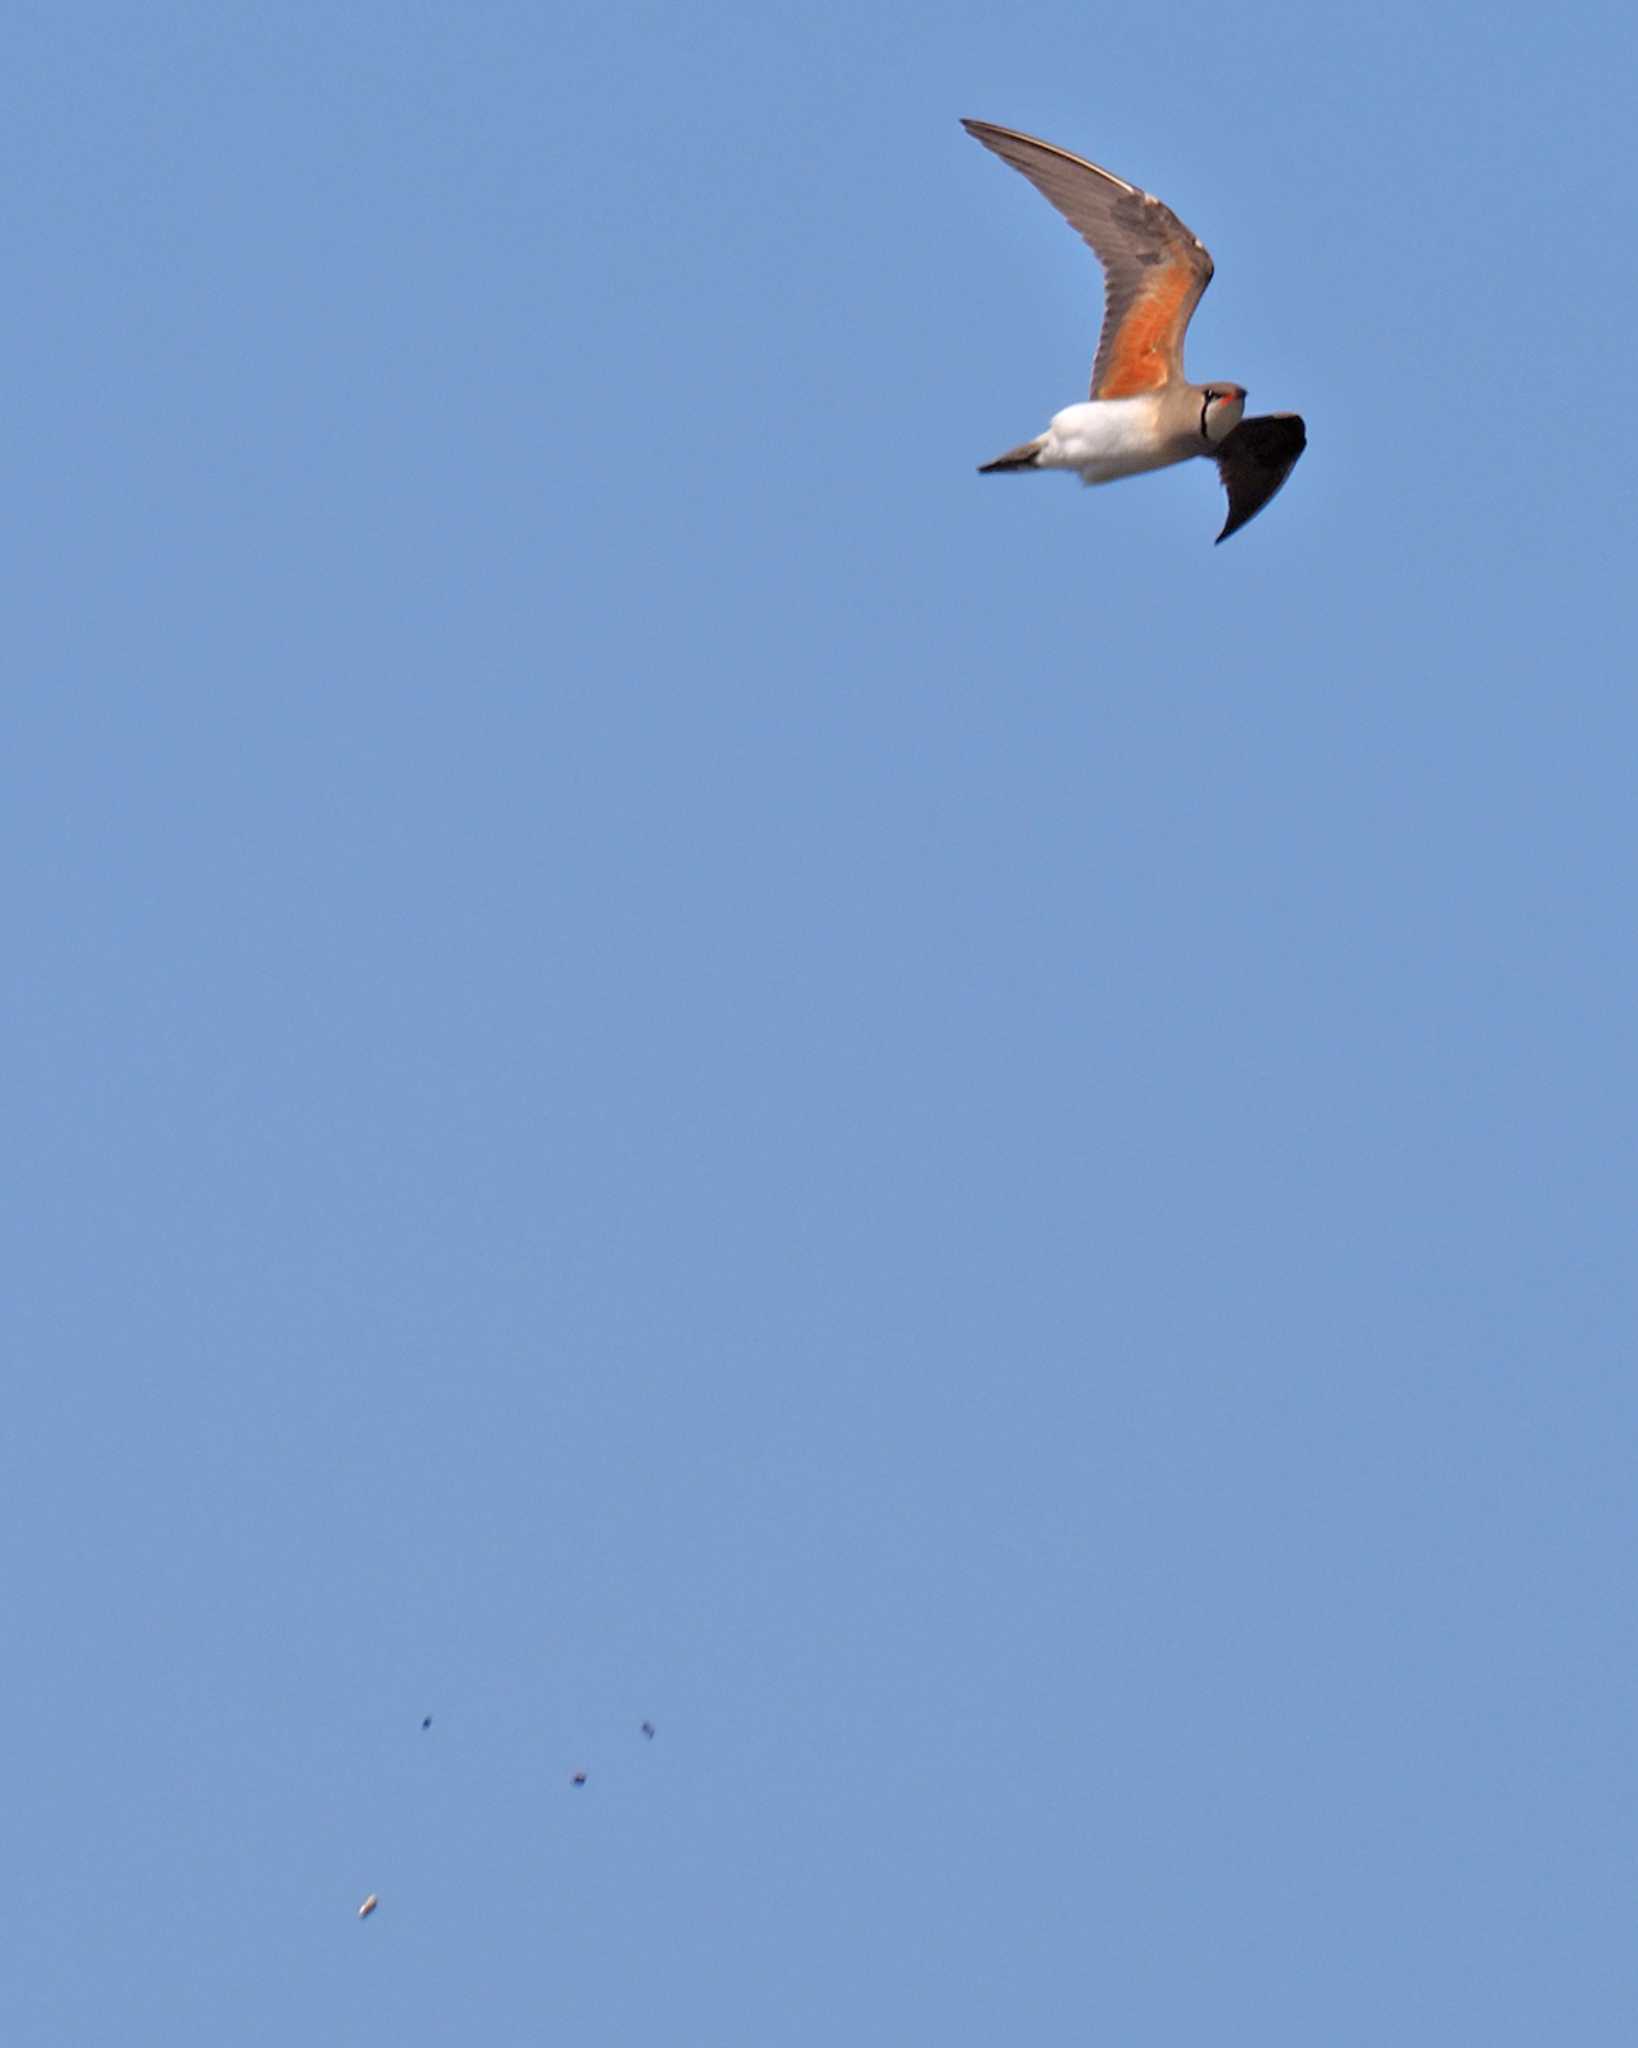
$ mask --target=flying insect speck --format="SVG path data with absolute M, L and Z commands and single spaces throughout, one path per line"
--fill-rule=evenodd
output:
M 656 1734 L 654 1723 L 645 1720 L 641 1725 L 641 1732 L 646 1739 L 652 1740 Z
M 432 1724 L 432 1717 L 429 1715 L 424 1717 L 421 1726 L 423 1731 L 429 1730 Z
M 585 1786 L 587 1780 L 587 1773 L 582 1769 L 577 1769 L 571 1775 L 571 1783 L 577 1787 Z
M 378 1896 L 372 1892 L 367 1896 L 358 1909 L 357 1917 L 361 1920 L 365 1919 L 375 1912 L 379 1904 Z

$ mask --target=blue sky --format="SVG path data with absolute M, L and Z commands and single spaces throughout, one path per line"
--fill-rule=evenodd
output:
M 6 1828 L 0 1992 L 8 2042 L 778 2044 L 1593 2042 L 1625 2038 L 1634 2006 L 1634 760 L 1630 13 L 1550 11 L 1517 32 L 1480 7 L 1174 7 L 1120 22 L 1077 7 L 40 6 L 14 10 L 4 83 L 6 1089 Z M 1035 193 L 960 132 L 966 114 L 1044 134 L 1159 192 L 1215 253 L 1189 365 L 1308 418 L 1310 451 L 1276 504 L 1219 550 L 1220 492 L 1205 463 L 1101 490 L 973 472 L 1083 393 L 1100 304 L 1096 266 Z

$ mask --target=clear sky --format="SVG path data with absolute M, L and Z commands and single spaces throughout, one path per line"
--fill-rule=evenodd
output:
M 1632 10 L 1165 6 L 176 4 L 19 3 L 8 15 L 3 100 L 5 1401 L 0 2009 L 8 2048 L 574 2042 L 592 2048 L 1606 2043 L 1630 2038 L 1638 1992 L 1635 1706 L 1635 966 Z M 1096 265 L 1030 187 L 961 133 L 966 114 L 1044 134 L 1159 192 L 1216 255 L 1189 362 L 1309 421 L 1310 450 L 1280 499 L 1227 545 L 1208 464 L 1109 487 L 974 472 L 1083 394 L 1101 300 Z

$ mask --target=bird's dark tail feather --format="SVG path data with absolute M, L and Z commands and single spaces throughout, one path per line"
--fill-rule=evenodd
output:
M 1036 467 L 1038 455 L 1045 444 L 1045 436 L 1040 436 L 1005 453 L 993 460 L 979 467 L 979 473 L 988 473 L 1023 470 Z

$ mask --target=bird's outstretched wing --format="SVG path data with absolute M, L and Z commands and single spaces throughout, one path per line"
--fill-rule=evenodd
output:
M 1161 201 L 1094 164 L 1040 139 L 976 120 L 964 120 L 966 131 L 1028 178 L 1080 234 L 1104 267 L 1106 290 L 1105 316 L 1092 373 L 1091 398 L 1102 399 L 1139 395 L 1183 379 L 1183 337 L 1189 321 L 1213 273 L 1213 261 L 1204 246 Z
M 1276 414 L 1244 418 L 1216 449 L 1215 457 L 1228 498 L 1228 518 L 1217 539 L 1219 544 L 1254 517 L 1281 488 L 1306 446 L 1305 422 L 1296 414 Z

